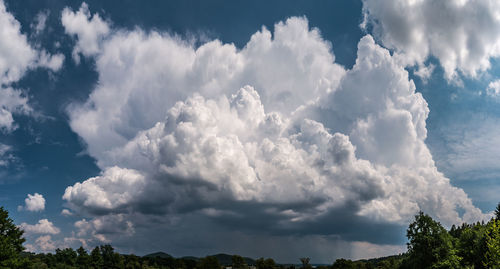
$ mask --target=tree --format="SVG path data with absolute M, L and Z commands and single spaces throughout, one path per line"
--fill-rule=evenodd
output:
M 483 263 L 485 267 L 490 268 L 500 268 L 500 220 L 493 219 L 489 222 L 487 226 L 487 230 L 485 234 L 486 244 L 486 252 L 484 256 L 484 260 Z
M 247 265 L 243 257 L 238 255 L 233 255 L 232 258 L 232 268 L 235 269 L 243 269 L 247 267 Z
M 215 256 L 208 256 L 204 258 L 203 258 L 200 260 L 198 265 L 197 268 L 202 269 L 220 269 L 221 267 L 218 260 Z
M 459 227 L 454 230 L 450 230 L 451 235 L 458 239 L 458 243 L 457 246 L 458 250 L 457 254 L 462 258 L 461 263 L 462 267 L 467 268 L 471 268 L 480 269 L 485 268 L 483 264 L 483 258 L 485 254 L 486 250 L 486 246 L 485 237 L 486 227 L 478 223 L 476 224 L 467 224 L 463 223 L 461 227 Z
M 67 265 L 72 266 L 76 264 L 77 257 L 77 253 L 71 248 L 67 248 L 62 250 L 60 249 L 56 249 L 56 253 L 55 256 L 57 262 L 63 264 Z
M 415 221 L 409 225 L 407 232 L 407 236 L 409 240 L 408 247 L 408 255 L 409 253 L 407 264 L 410 268 L 460 268 L 460 257 L 456 255 L 456 251 L 453 245 L 453 237 L 442 227 L 440 223 L 435 221 L 429 216 L 420 211 L 419 214 L 415 216 Z
M 101 255 L 99 247 L 96 246 L 91 252 L 90 256 L 91 258 L 91 267 L 95 269 L 102 268 L 103 264 L 103 259 Z
M 91 259 L 89 255 L 85 249 L 84 250 L 83 246 L 81 246 L 77 249 L 76 253 L 77 251 L 78 256 L 76 260 L 76 265 L 80 268 L 88 268 L 90 267 Z
M 19 254 L 24 250 L 23 244 L 26 240 L 22 237 L 24 232 L 14 224 L 12 219 L 8 215 L 8 211 L 1 207 L 0 208 L 0 268 L 14 268 L 19 267 L 22 262 Z
M 276 266 L 276 264 L 274 260 L 270 258 L 266 259 L 262 258 L 260 258 L 256 260 L 256 265 L 257 269 L 274 269 Z
M 302 268 L 306 269 L 307 268 L 312 268 L 312 266 L 308 263 L 310 262 L 310 258 L 306 257 L 302 257 L 304 258 L 300 258 L 300 260 L 302 264 Z
M 334 263 L 331 268 L 334 269 L 348 269 L 355 268 L 354 262 L 352 260 L 348 260 L 341 258 L 342 259 L 337 259 Z
M 121 268 L 123 264 L 123 259 L 120 255 L 120 254 L 114 252 L 114 248 L 111 245 L 108 244 L 100 246 L 100 250 L 103 261 L 103 264 L 105 268 L 110 268 L 108 269 L 117 268 Z

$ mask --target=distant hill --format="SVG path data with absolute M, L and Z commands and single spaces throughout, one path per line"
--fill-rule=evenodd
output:
M 221 253 L 220 254 L 212 255 L 210 255 L 216 257 L 221 265 L 231 265 L 232 263 L 232 255 Z M 255 265 L 255 263 L 256 263 L 254 259 L 247 257 L 243 257 L 247 265 Z
M 181 257 L 181 259 L 186 260 L 191 260 L 198 261 L 200 258 L 192 256 L 183 256 L 185 257 Z
M 172 256 L 166 253 L 162 252 L 157 252 L 149 254 L 148 254 L 142 257 L 153 258 L 157 257 L 164 258 L 171 258 Z
M 212 255 L 208 255 L 214 257 L 218 259 L 219 263 L 222 265 L 231 265 L 232 263 L 232 255 L 221 253 L 220 254 Z M 164 258 L 169 258 L 173 256 L 163 252 L 156 252 L 154 253 L 148 254 L 142 257 L 153 258 L 157 257 Z M 255 265 L 256 263 L 254 259 L 247 257 L 243 257 L 245 261 L 248 265 Z M 180 259 L 197 261 L 201 258 L 193 256 L 192 256 L 185 256 L 180 258 Z
M 358 260 L 359 262 L 368 263 L 374 265 L 375 265 L 383 261 L 400 261 L 407 257 L 407 254 L 405 253 L 400 253 L 402 254 L 388 256 L 375 258 L 369 259 L 364 259 Z

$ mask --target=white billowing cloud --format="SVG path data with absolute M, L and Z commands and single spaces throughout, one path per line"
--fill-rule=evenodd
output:
M 54 251 L 57 247 L 57 243 L 52 240 L 51 235 L 45 235 L 39 237 L 35 240 L 34 244 L 25 244 L 26 251 L 31 252 L 36 252 L 34 253 L 41 252 L 50 252 Z
M 79 61 L 80 53 L 86 56 L 94 55 L 99 52 L 99 45 L 101 40 L 109 31 L 109 27 L 107 23 L 100 18 L 99 14 L 91 15 L 87 5 L 84 1 L 80 8 L 76 13 L 71 11 L 69 8 L 65 8 L 62 12 L 62 16 L 61 20 L 67 34 L 78 36 L 78 40 L 72 54 L 74 60 L 78 63 Z
M 489 59 L 500 56 L 500 2 L 485 0 L 457 1 L 434 1 L 430 0 L 408 1 L 398 1 L 386 0 L 382 1 L 368 0 L 363 0 L 363 11 L 365 19 L 361 27 L 371 26 L 376 37 L 380 39 L 384 46 L 395 50 L 398 59 L 408 65 L 423 65 L 429 56 L 437 58 L 444 70 L 446 79 L 456 81 L 459 73 L 469 77 L 477 77 L 478 73 L 487 70 L 491 64 Z
M 97 210 L 103 210 L 118 209 L 130 203 L 130 201 L 134 199 L 134 196 L 145 195 L 142 191 L 146 182 L 144 176 L 133 170 L 116 167 L 108 168 L 101 176 L 89 179 L 82 183 L 77 183 L 73 186 L 68 187 L 65 192 L 63 199 L 70 200 L 75 203 Z M 113 188 L 114 193 L 109 192 L 109 188 Z
M 7 11 L 4 3 L 0 0 L 0 71 L 0 83 L 3 85 L 19 80 L 30 65 L 32 65 L 36 59 L 36 51 L 28 44 L 26 36 L 20 32 L 20 23 Z
M 37 224 L 32 225 L 25 223 L 21 223 L 20 227 L 27 235 L 38 234 L 56 234 L 60 233 L 60 229 L 56 227 L 53 223 L 46 219 L 40 219 Z
M 464 220 L 473 220 L 481 217 L 480 211 L 472 205 L 471 201 L 463 191 L 451 186 L 448 179 L 438 172 L 431 155 L 424 141 L 427 135 L 425 123 L 429 110 L 427 104 L 420 93 L 416 93 L 414 83 L 408 79 L 408 74 L 386 50 L 376 45 L 370 36 L 365 36 L 358 44 L 358 58 L 354 67 L 347 73 L 338 89 L 318 104 L 319 108 L 315 113 L 328 128 L 348 134 L 351 141 L 356 147 L 356 154 L 359 158 L 368 160 L 380 169 L 389 179 L 383 189 L 387 194 L 382 198 L 377 197 L 364 205 L 360 213 L 378 219 L 397 221 L 406 221 L 417 210 L 434 213 L 446 223 L 458 222 L 458 215 L 455 210 L 456 207 L 464 208 L 467 213 L 463 216 Z
M 22 114 L 27 115 L 31 113 L 32 109 L 28 104 L 28 99 L 21 90 L 11 88 L 10 85 L 22 78 L 27 70 L 39 67 L 44 67 L 54 71 L 60 70 L 65 57 L 61 54 L 52 55 L 43 50 L 39 51 L 31 47 L 27 40 L 27 36 L 21 33 L 21 25 L 6 9 L 4 2 L 0 0 L 0 131 L 6 133 L 13 131 L 16 127 L 13 116 L 13 114 Z
M 489 83 L 487 88 L 486 90 L 486 94 L 492 97 L 500 97 L 500 79 L 498 79 Z
M 333 63 L 334 57 L 331 53 L 330 44 L 321 39 L 318 29 L 308 30 L 307 21 L 299 18 L 291 18 L 285 23 L 277 24 L 274 36 L 266 29 L 253 35 L 250 41 L 243 50 L 239 51 L 231 44 L 221 44 L 218 40 L 207 43 L 196 49 L 178 38 L 154 32 L 147 34 L 139 30 L 131 32 L 120 31 L 108 38 L 102 45 L 102 51 L 97 59 L 97 68 L 100 73 L 100 87 L 94 91 L 85 106 L 75 106 L 71 108 L 71 127 L 88 141 L 90 155 L 98 156 L 115 147 L 123 145 L 136 136 L 138 132 L 149 128 L 164 118 L 166 111 L 178 101 L 186 98 L 197 92 L 206 97 L 217 98 L 222 94 L 230 95 L 243 86 L 249 84 L 258 89 L 264 105 L 272 104 L 273 110 L 289 113 L 305 103 L 315 100 L 335 88 L 344 70 L 338 65 Z M 275 63 L 284 61 L 288 68 L 279 68 Z M 293 37 L 295 42 L 288 40 Z M 169 85 L 167 91 L 164 85 Z M 104 161 L 104 157 L 97 160 Z
M 72 129 L 82 137 L 102 171 L 100 175 L 68 187 L 63 196 L 72 210 L 96 216 L 92 221 L 105 217 L 118 216 L 133 223 L 132 214 L 162 215 L 176 219 L 185 214 L 196 214 L 233 221 L 244 219 L 260 220 L 262 226 L 268 220 L 290 229 L 299 229 L 304 225 L 315 225 L 337 213 L 378 222 L 404 224 L 419 210 L 424 210 L 447 224 L 480 219 L 485 217 L 461 189 L 455 188 L 436 168 L 431 155 L 424 142 L 427 135 L 425 121 L 429 112 L 427 104 L 400 63 L 368 35 L 359 41 L 357 62 L 351 70 L 345 70 L 336 63 L 329 43 L 322 39 L 318 29 L 310 29 L 306 18 L 293 18 L 276 24 L 274 34 L 264 28 L 253 35 L 242 50 L 216 40 L 196 48 L 177 37 L 154 32 L 145 33 L 138 29 L 133 31 L 115 31 L 99 41 L 95 55 L 99 81 L 86 103 L 68 107 Z M 83 221 L 77 225 L 83 231 L 87 231 L 91 221 Z M 462 217 L 457 212 L 457 207 L 465 211 Z M 336 233 L 326 228 L 319 233 Z
M 134 234 L 135 230 L 133 225 L 131 221 L 127 220 L 124 215 L 120 214 L 115 215 L 109 215 L 98 217 L 88 221 L 85 219 L 80 220 L 75 222 L 74 225 L 77 230 L 76 235 L 79 240 L 88 243 L 90 242 L 107 243 L 111 241 L 106 237 L 109 235 L 117 234 L 120 236 L 129 236 Z
M 43 211 L 45 208 L 45 198 L 40 194 L 36 193 L 32 194 L 34 195 L 28 194 L 26 199 L 25 200 L 25 205 L 23 208 L 21 205 L 20 209 L 24 209 L 25 210 L 34 212 L 37 211 Z

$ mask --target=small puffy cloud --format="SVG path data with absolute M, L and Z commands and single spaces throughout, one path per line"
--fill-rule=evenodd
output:
M 64 209 L 61 211 L 61 215 L 66 216 L 72 216 L 73 214 L 70 210 L 66 209 Z
M 36 35 L 40 34 L 44 29 L 45 29 L 47 20 L 50 14 L 50 11 L 48 10 L 43 10 L 45 11 L 40 11 L 35 17 L 35 19 L 33 23 L 30 26 Z
M 55 226 L 54 225 L 54 224 L 46 219 L 40 219 L 37 224 L 32 225 L 25 223 L 21 223 L 20 228 L 25 231 L 26 235 L 39 234 L 58 234 L 61 230 Z
M 487 0 L 467 1 L 434 1 L 430 0 L 408 1 L 390 1 L 363 0 L 364 21 L 362 27 L 371 26 L 374 34 L 387 48 L 394 49 L 396 53 L 396 58 L 406 65 L 423 65 L 430 55 L 437 58 L 444 70 L 446 79 L 457 82 L 459 74 L 474 78 L 481 72 L 487 70 L 491 65 L 490 59 L 500 56 L 500 2 Z
M 62 12 L 61 20 L 67 34 L 73 35 L 77 35 L 77 43 L 72 54 L 74 60 L 78 63 L 80 53 L 85 56 L 89 56 L 98 53 L 101 40 L 109 31 L 109 27 L 107 23 L 101 19 L 101 17 L 97 14 L 92 16 L 87 5 L 84 1 L 79 10 L 75 12 L 68 8 L 65 8 Z
M 26 195 L 28 196 L 25 200 L 25 206 L 19 206 L 18 209 L 23 210 L 35 212 L 36 211 L 43 211 L 45 208 L 45 198 L 40 194 L 36 193 L 32 195 L 30 194 Z
M 500 79 L 498 79 L 489 83 L 487 89 L 486 88 L 486 93 L 488 96 L 495 97 L 495 98 L 500 97 Z
M 12 147 L 4 144 L 0 143 L 0 167 L 5 167 L 9 166 L 12 162 L 16 160 L 16 156 L 15 158 L 10 152 L 12 149 Z
M 225 227 L 243 227 L 252 231 L 264 231 L 274 234 L 309 234 L 321 236 L 337 236 L 343 240 L 393 244 L 394 237 L 380 238 L 360 231 L 362 226 L 397 233 L 394 227 L 405 224 L 421 209 L 447 224 L 486 218 L 460 188 L 455 188 L 437 169 L 425 141 L 427 136 L 426 121 L 429 111 L 427 104 L 397 57 L 378 45 L 369 34 L 359 41 L 356 64 L 349 71 L 336 63 L 331 44 L 322 39 L 319 30 L 309 27 L 307 19 L 294 17 L 276 24 L 273 33 L 265 28 L 252 35 L 249 42 L 241 49 L 214 40 L 197 47 L 175 36 L 156 32 L 145 33 L 141 29 L 110 31 L 104 39 L 97 39 L 96 51 L 89 54 L 94 56 L 100 81 L 85 103 L 68 106 L 71 128 L 83 139 L 103 172 L 66 188 L 63 198 L 72 211 L 90 217 L 75 223 L 79 237 L 97 240 L 111 240 L 116 237 L 106 231 L 104 223 L 118 223 L 125 234 L 138 237 L 137 233 L 127 233 L 128 221 L 135 232 L 152 222 L 166 223 L 165 230 L 180 225 L 190 218 L 204 222 L 213 221 Z M 92 18 L 88 13 L 84 18 L 89 24 Z

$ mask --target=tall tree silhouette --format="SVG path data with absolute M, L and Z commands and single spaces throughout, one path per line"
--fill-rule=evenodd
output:
M 22 245 L 26 240 L 22 237 L 24 232 L 14 224 L 12 219 L 8 216 L 8 211 L 1 207 L 0 208 L 0 268 L 16 268 L 20 266 L 21 260 L 19 254 L 25 249 Z

